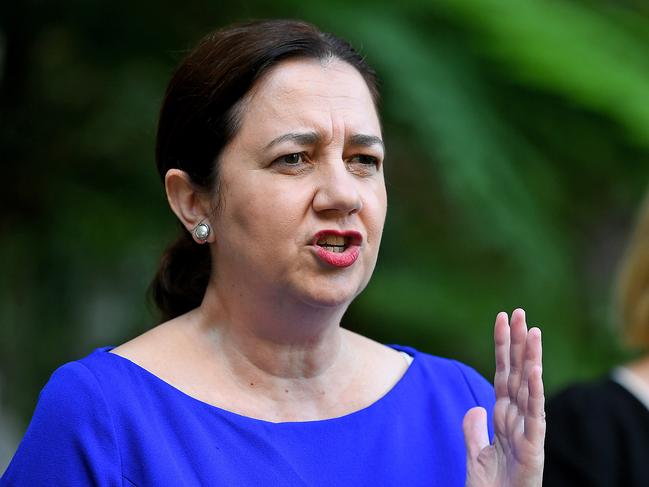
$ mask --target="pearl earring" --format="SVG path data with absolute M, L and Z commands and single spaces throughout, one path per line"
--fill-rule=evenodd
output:
M 208 239 L 211 230 L 209 225 L 203 222 L 201 222 L 194 228 L 193 233 L 194 236 L 199 243 L 204 243 Z

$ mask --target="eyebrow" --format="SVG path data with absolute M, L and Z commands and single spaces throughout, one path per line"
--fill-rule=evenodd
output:
M 276 145 L 289 141 L 294 142 L 301 146 L 313 145 L 318 142 L 320 138 L 317 133 L 313 132 L 304 132 L 302 133 L 290 133 L 284 134 L 272 140 L 266 147 L 266 150 Z
M 369 147 L 375 145 L 379 145 L 384 151 L 385 149 L 384 143 L 381 138 L 377 136 L 371 135 L 360 134 L 356 134 L 348 138 L 348 144 L 355 146 Z
M 300 133 L 287 133 L 273 139 L 266 147 L 266 150 L 278 144 L 290 141 L 303 146 L 313 145 L 319 142 L 322 138 L 315 132 L 304 132 Z M 375 145 L 379 145 L 384 150 L 384 143 L 380 137 L 372 135 L 360 134 L 356 134 L 348 137 L 347 144 L 358 146 L 369 147 Z

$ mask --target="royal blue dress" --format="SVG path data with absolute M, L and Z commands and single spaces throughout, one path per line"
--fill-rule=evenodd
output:
M 406 373 L 388 393 L 366 408 L 338 418 L 315 421 L 274 423 L 247 417 L 212 406 L 189 396 L 129 360 L 108 352 L 110 347 L 100 348 L 85 358 L 60 367 L 42 390 L 34 415 L 24 438 L 0 482 L 2 486 L 272 486 L 465 486 L 466 457 L 462 429 L 463 416 L 469 408 L 479 405 L 487 409 L 490 426 L 494 401 L 493 387 L 473 369 L 458 362 L 425 354 L 408 347 L 393 346 L 414 357 Z

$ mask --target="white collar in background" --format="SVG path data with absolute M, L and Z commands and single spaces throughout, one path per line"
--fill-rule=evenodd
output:
M 649 411 L 649 386 L 635 373 L 625 367 L 620 366 L 613 369 L 611 373 L 611 378 L 627 390 L 643 404 Z

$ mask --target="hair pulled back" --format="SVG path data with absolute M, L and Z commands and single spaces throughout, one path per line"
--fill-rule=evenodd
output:
M 168 170 L 174 168 L 185 171 L 197 189 L 217 195 L 219 178 L 219 156 L 239 128 L 240 118 L 239 107 L 242 100 L 260 77 L 280 61 L 292 58 L 300 58 L 322 60 L 339 59 L 355 67 L 365 80 L 375 103 L 379 104 L 378 84 L 375 73 L 358 52 L 347 42 L 328 33 L 323 33 L 311 24 L 293 20 L 266 20 L 236 24 L 216 31 L 203 38 L 178 66 L 167 88 L 159 118 L 156 146 L 156 162 L 159 174 L 163 181 Z M 194 242 L 191 234 L 182 228 L 181 235 L 164 251 L 159 268 L 150 288 L 153 299 L 160 311 L 162 322 L 171 319 L 199 306 L 202 300 L 210 277 L 211 261 L 209 245 L 201 245 Z

